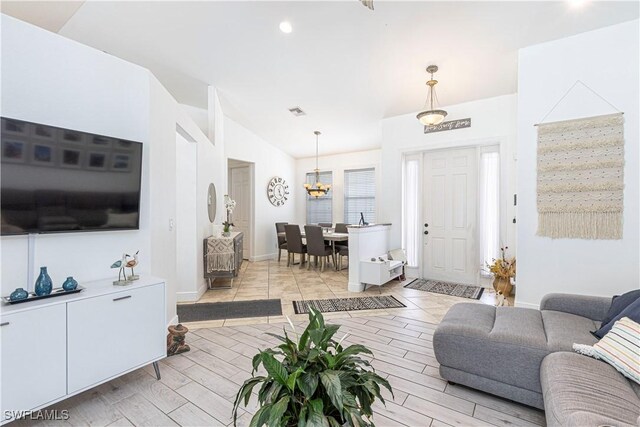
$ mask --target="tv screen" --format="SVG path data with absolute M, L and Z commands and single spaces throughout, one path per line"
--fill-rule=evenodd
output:
M 40 233 L 139 229 L 142 152 L 142 143 L 3 117 L 1 121 L 1 179 L 0 183 L 1 235 Z

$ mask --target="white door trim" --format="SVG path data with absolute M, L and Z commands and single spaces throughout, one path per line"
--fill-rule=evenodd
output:
M 417 155 L 420 159 L 420 176 L 422 176 L 424 169 L 424 154 L 429 151 L 453 148 L 478 148 L 479 152 L 483 147 L 490 146 L 499 146 L 500 159 L 500 170 L 501 176 L 506 177 L 508 136 L 503 135 L 487 138 L 481 138 L 433 143 L 427 148 L 421 146 L 398 149 L 403 163 L 406 157 Z M 408 274 L 414 273 L 418 277 L 423 277 L 424 244 L 418 245 L 418 252 L 419 266 L 416 268 L 408 268 Z M 506 206 L 511 197 L 506 194 L 506 186 L 501 181 L 501 212 L 502 218 L 506 218 Z M 420 197 L 418 207 L 421 217 L 421 223 L 424 223 L 424 206 Z M 506 222 L 502 220 L 501 229 L 501 235 L 505 235 Z M 423 191 L 423 181 L 421 178 L 419 190 L 421 195 Z M 420 233 L 423 233 L 420 227 Z

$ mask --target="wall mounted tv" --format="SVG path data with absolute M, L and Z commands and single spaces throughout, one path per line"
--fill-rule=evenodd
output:
M 68 232 L 120 230 L 139 229 L 142 156 L 142 143 L 3 117 L 1 121 L 1 179 L 0 183 L 1 235 Z

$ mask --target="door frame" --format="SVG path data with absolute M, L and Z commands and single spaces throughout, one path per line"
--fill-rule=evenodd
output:
M 504 182 L 504 177 L 507 177 L 507 143 L 507 136 L 498 136 L 497 137 L 461 140 L 434 143 L 428 147 L 412 147 L 400 150 L 402 166 L 402 176 L 404 180 L 404 164 L 407 157 L 414 156 L 418 156 L 419 164 L 419 176 L 420 176 L 418 188 L 419 194 L 423 194 L 424 190 L 424 155 L 428 152 L 450 149 L 476 148 L 478 159 L 482 148 L 493 146 L 499 146 L 498 151 L 500 155 L 500 172 L 501 176 L 500 185 L 500 213 L 501 217 L 500 226 L 500 232 L 501 236 L 506 236 L 506 225 L 505 221 L 507 210 L 507 199 L 506 195 L 507 187 Z M 418 253 L 419 267 L 406 267 L 407 276 L 423 277 L 424 270 L 424 247 L 422 235 L 422 227 L 418 227 L 420 234 L 418 237 L 421 243 L 418 248 Z M 425 223 L 424 212 L 424 207 L 422 197 L 418 201 L 418 207 L 420 218 L 420 224 Z M 479 232 L 478 216 L 476 214 L 476 228 Z M 478 191 L 476 196 L 478 204 L 480 192 Z M 481 278 L 478 271 L 478 284 Z M 404 214 L 401 221 L 405 221 Z M 403 193 L 404 188 L 400 189 Z
M 247 167 L 249 171 L 249 199 L 250 203 L 249 210 L 249 233 L 250 235 L 248 240 L 245 235 L 245 242 L 248 242 L 249 246 L 249 261 L 255 261 L 255 196 L 256 198 L 255 189 L 255 163 L 242 160 L 239 159 L 227 158 L 227 193 L 229 195 L 232 181 L 231 176 L 231 169 L 245 167 Z M 244 165 L 230 165 L 229 163 L 240 162 Z

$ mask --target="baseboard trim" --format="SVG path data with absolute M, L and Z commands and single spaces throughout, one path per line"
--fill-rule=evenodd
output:
M 277 253 L 270 253 L 272 254 L 267 254 L 255 256 L 250 256 L 249 259 L 250 262 L 255 262 L 269 260 L 277 259 Z
M 175 325 L 179 323 L 179 319 L 177 313 L 170 321 L 167 325 L 167 327 L 172 326 L 170 325 Z
M 514 305 L 517 307 L 528 308 L 532 309 L 539 310 L 539 304 L 537 304 L 522 302 L 516 300 Z

